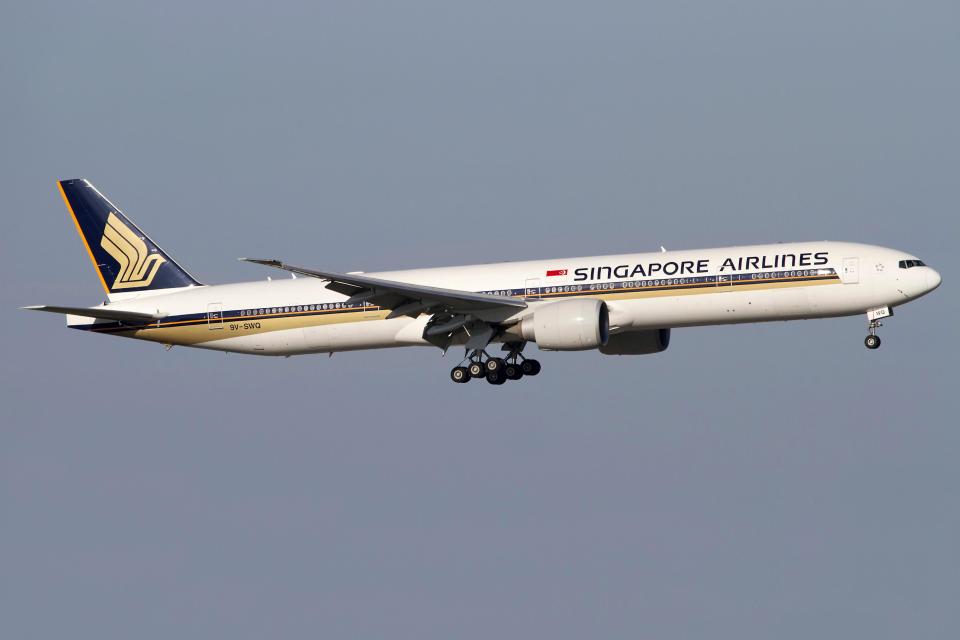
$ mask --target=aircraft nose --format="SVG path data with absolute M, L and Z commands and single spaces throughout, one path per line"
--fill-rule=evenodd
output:
M 927 285 L 927 290 L 932 291 L 940 285 L 942 280 L 940 274 L 936 270 L 932 268 L 928 268 L 926 277 Z

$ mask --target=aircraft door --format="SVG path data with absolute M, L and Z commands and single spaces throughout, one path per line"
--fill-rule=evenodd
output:
M 843 258 L 841 279 L 844 284 L 855 284 L 859 282 L 859 258 L 854 257 L 852 258 Z
M 223 329 L 222 303 L 210 303 L 208 306 L 207 312 L 208 330 L 219 330 Z
M 529 300 L 536 300 L 540 298 L 540 278 L 530 278 L 525 281 L 524 299 Z

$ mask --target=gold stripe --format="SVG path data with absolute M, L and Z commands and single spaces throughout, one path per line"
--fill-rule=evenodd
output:
M 121 269 L 113 284 L 113 289 L 149 287 L 159 268 L 166 260 L 158 254 L 149 255 L 148 248 L 144 241 L 125 225 L 115 213 L 111 211 L 108 216 L 101 240 L 101 246 L 120 264 Z
M 131 337 L 168 344 L 191 345 L 234 337 L 240 337 L 284 330 L 337 324 L 375 321 L 385 319 L 389 313 L 389 309 L 369 308 L 357 308 L 345 313 L 339 309 L 292 312 L 253 316 L 231 316 L 223 318 L 224 322 L 260 323 L 260 328 L 234 331 L 221 331 L 211 332 L 205 318 L 169 322 L 126 331 L 112 331 L 112 335 Z M 623 291 L 589 292 L 582 297 L 609 300 L 639 299 L 687 295 L 704 295 L 737 291 L 733 288 L 721 285 L 698 288 L 649 290 L 655 287 Z M 839 277 L 816 281 L 747 281 L 761 285 L 753 289 L 772 289 L 839 284 Z
M 254 319 L 250 317 L 235 317 L 235 319 L 251 323 L 260 323 L 259 329 L 242 329 L 232 332 L 226 325 L 223 330 L 210 331 L 206 319 L 172 322 L 159 327 L 155 325 L 126 331 L 114 331 L 109 334 L 136 338 L 168 344 L 190 345 L 230 338 L 236 338 L 284 330 L 348 323 L 370 322 L 385 319 L 390 310 L 381 310 L 372 315 L 369 310 L 358 309 L 353 313 L 342 313 L 337 315 L 317 316 L 315 311 L 312 315 L 298 315 L 289 317 L 266 319 Z
M 542 300 L 548 300 L 555 296 L 584 295 L 584 294 L 602 296 L 615 293 L 634 292 L 643 292 L 652 296 L 656 294 L 677 292 L 678 288 L 697 289 L 696 293 L 720 293 L 733 290 L 737 286 L 767 283 L 774 285 L 782 282 L 790 285 L 813 286 L 830 283 L 839 280 L 838 276 L 831 275 L 829 276 L 812 276 L 820 279 L 816 280 L 805 279 L 800 281 L 782 278 L 776 278 L 747 280 L 704 283 L 680 283 L 668 285 L 653 285 L 646 287 L 640 287 L 570 291 L 561 291 L 539 294 L 533 299 Z M 689 292 L 678 292 L 677 295 L 683 295 Z M 799 276 L 805 278 L 811 278 L 811 276 Z
M 613 300 L 694 295 L 704 295 L 714 293 L 729 293 L 737 291 L 736 287 L 722 286 L 716 287 L 705 287 L 701 289 L 692 289 L 688 288 L 684 290 L 665 289 L 648 291 L 640 290 L 621 293 L 614 291 L 606 293 L 600 293 L 594 296 L 606 300 Z M 764 290 L 786 288 L 829 285 L 839 283 L 839 279 L 834 280 L 812 281 L 780 281 L 765 283 L 750 290 Z
M 109 231 L 114 234 L 113 241 L 124 250 L 131 259 L 129 272 L 125 275 L 124 280 L 133 279 L 140 279 L 139 275 L 147 250 L 145 243 L 133 234 L 131 230 L 118 219 L 115 213 L 111 211 L 108 216 L 104 232 L 105 237 Z
M 101 239 L 101 247 L 105 249 L 114 259 L 119 264 L 120 268 L 119 272 L 114 282 L 114 287 L 125 279 L 130 269 L 131 258 L 126 250 L 113 240 L 111 236 L 116 237 L 111 231 L 109 226 L 107 226 Z M 118 241 L 122 242 L 122 238 L 117 238 Z
M 98 265 L 70 203 L 63 189 L 61 182 L 57 180 L 57 187 L 65 203 L 90 259 L 95 268 L 98 277 L 106 293 L 109 295 L 110 290 L 105 281 Z

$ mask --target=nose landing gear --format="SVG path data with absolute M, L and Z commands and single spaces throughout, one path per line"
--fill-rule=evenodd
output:
M 892 316 L 894 311 L 889 307 L 878 307 L 867 311 L 868 327 L 868 335 L 864 341 L 866 348 L 873 350 L 878 349 L 881 344 L 880 336 L 876 335 L 876 330 L 883 325 L 880 319 Z
M 507 346 L 508 354 L 505 358 L 491 357 L 482 349 L 473 350 L 459 365 L 451 370 L 450 377 L 456 383 L 466 383 L 475 378 L 485 378 L 491 385 L 502 385 L 508 380 L 518 380 L 525 376 L 535 376 L 541 371 L 541 365 L 537 360 L 525 358 L 521 353 L 525 344 L 513 344 Z

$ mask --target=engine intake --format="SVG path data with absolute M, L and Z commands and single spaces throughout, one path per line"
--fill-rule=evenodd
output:
M 607 306 L 603 301 L 595 299 L 557 301 L 537 307 L 531 315 L 521 321 L 520 332 L 524 340 L 535 341 L 541 349 L 563 351 L 590 350 L 606 345 L 609 338 L 609 323 Z

